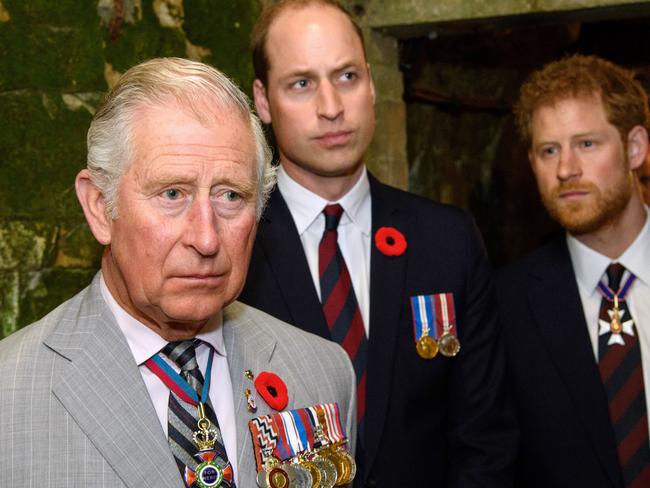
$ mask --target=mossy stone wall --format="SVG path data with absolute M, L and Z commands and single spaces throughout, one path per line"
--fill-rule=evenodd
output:
M 102 250 L 89 232 L 74 192 L 74 176 L 86 163 L 85 135 L 93 113 L 106 90 L 122 72 L 140 61 L 157 56 L 179 56 L 205 61 L 218 67 L 250 93 L 252 74 L 248 50 L 249 33 L 262 5 L 259 0 L 0 0 L 0 338 L 39 318 L 86 285 L 98 269 Z

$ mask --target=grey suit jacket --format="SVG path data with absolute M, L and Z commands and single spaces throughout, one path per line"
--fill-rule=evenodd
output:
M 0 486 L 87 487 L 183 487 L 182 482 L 144 383 L 125 339 L 100 293 L 98 274 L 90 286 L 37 322 L 0 341 Z M 235 302 L 224 310 L 224 336 L 232 383 L 236 418 L 239 488 L 255 488 L 255 462 L 248 422 L 252 417 L 272 412 L 261 398 L 257 396 L 258 412 L 248 413 L 243 391 L 251 383 L 243 377 L 243 371 L 249 369 L 256 373 L 266 370 L 275 372 L 286 382 L 289 394 L 287 410 L 327 402 L 338 402 L 344 423 L 354 445 L 355 420 L 354 373 L 346 354 L 338 345 L 299 330 L 251 307 Z

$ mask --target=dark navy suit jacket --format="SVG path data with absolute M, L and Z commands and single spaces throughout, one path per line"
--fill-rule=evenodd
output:
M 565 237 L 560 237 L 497 274 L 496 280 L 505 338 L 508 378 L 520 427 L 520 448 L 517 461 L 517 486 L 522 488 L 545 487 L 623 487 L 618 460 L 614 433 L 609 416 L 607 396 L 600 378 Z
M 358 472 L 354 486 L 428 488 L 432 486 L 477 487 L 510 486 L 511 466 L 516 435 L 503 398 L 504 365 L 491 277 L 483 246 L 472 218 L 463 210 L 439 204 L 385 185 L 370 176 L 373 240 L 371 253 L 370 316 L 365 434 L 357 449 Z M 239 299 L 301 328 L 326 338 L 330 336 L 295 225 L 280 192 L 275 190 L 259 227 L 246 286 Z M 453 292 L 457 317 L 457 327 L 462 349 L 456 358 L 446 358 L 439 354 L 431 360 L 423 359 L 416 354 L 410 296 Z M 382 226 L 394 227 L 407 237 L 408 247 L 402 256 L 387 257 L 374 246 L 374 233 Z

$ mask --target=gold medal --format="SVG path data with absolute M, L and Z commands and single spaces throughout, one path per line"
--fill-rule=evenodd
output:
M 335 482 L 335 486 L 345 486 L 353 480 L 356 474 L 356 464 L 353 458 L 347 451 L 342 450 L 330 451 L 322 454 L 335 464 L 337 473 L 337 477 Z
M 312 477 L 312 483 L 311 488 L 321 488 L 321 480 L 322 478 L 320 470 L 312 463 L 303 458 L 299 462 L 302 467 L 309 471 Z
M 283 466 L 279 466 L 272 469 L 268 472 L 267 477 L 268 484 L 270 488 L 288 488 L 290 484 L 289 477 L 288 473 L 281 467 Z
M 437 354 L 439 349 L 438 343 L 430 336 L 427 335 L 422 337 L 418 340 L 416 344 L 416 348 L 418 355 L 424 359 L 430 359 L 434 358 Z
M 317 467 L 320 472 L 321 476 L 320 483 L 321 488 L 333 488 L 335 485 L 337 477 L 337 472 L 336 467 L 333 462 L 328 459 L 317 454 L 310 461 Z
M 619 306 L 618 299 L 618 295 L 614 293 L 614 306 L 611 319 L 610 328 L 611 332 L 615 334 L 620 334 L 622 330 L 622 324 L 620 320 Z
M 452 357 L 457 355 L 461 348 L 460 343 L 457 337 L 447 332 L 444 332 L 438 341 L 438 345 L 440 349 L 441 354 L 447 357 Z
M 290 480 L 289 475 L 280 461 L 277 458 L 271 457 L 265 463 L 264 471 L 259 472 L 257 476 L 257 483 L 260 488 L 288 488 L 290 485 Z

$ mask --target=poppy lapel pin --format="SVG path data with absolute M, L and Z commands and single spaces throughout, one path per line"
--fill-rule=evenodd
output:
M 376 246 L 381 253 L 387 256 L 401 256 L 406 250 L 408 246 L 405 236 L 398 230 L 392 227 L 380 227 L 376 232 L 374 238 Z

